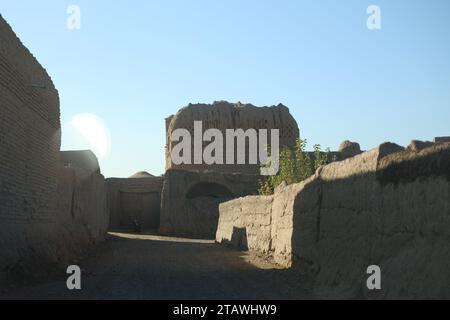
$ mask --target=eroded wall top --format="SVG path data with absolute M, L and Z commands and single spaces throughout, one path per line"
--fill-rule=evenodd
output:
M 217 165 L 211 166 L 190 164 L 174 165 L 171 158 L 171 151 L 175 144 L 171 142 L 172 132 L 177 129 L 187 129 L 193 138 L 194 134 L 194 121 L 202 121 L 202 125 L 203 131 L 210 129 L 219 129 L 225 137 L 225 129 L 253 129 L 257 130 L 264 129 L 279 129 L 280 142 L 280 146 L 287 146 L 291 147 L 295 146 L 295 142 L 299 135 L 299 129 L 296 121 L 290 113 L 288 108 L 281 104 L 269 107 L 257 107 L 251 104 L 231 103 L 224 101 L 219 101 L 212 104 L 190 104 L 178 111 L 178 113 L 166 119 L 166 169 L 205 170 L 211 170 L 225 172 L 259 173 L 259 165 Z

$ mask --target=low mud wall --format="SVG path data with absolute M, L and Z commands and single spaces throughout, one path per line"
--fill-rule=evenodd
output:
M 450 144 L 437 144 L 419 151 L 406 150 L 394 144 L 384 144 L 377 148 L 346 160 L 330 164 L 319 169 L 313 177 L 299 184 L 277 188 L 275 195 L 261 199 L 248 197 L 221 204 L 219 224 L 216 240 L 222 243 L 240 244 L 231 240 L 232 228 L 252 230 L 251 234 L 258 233 L 252 228 L 265 224 L 260 230 L 261 234 L 267 234 L 267 216 L 271 219 L 270 247 L 248 245 L 249 249 L 271 254 L 278 263 L 312 276 L 315 283 L 314 287 L 318 296 L 330 298 L 366 298 L 370 299 L 393 298 L 450 298 L 450 270 L 449 266 L 450 256 L 450 172 Z M 373 291 L 367 289 L 367 268 L 374 264 L 381 268 L 382 289 Z M 264 201 L 272 204 L 264 215 L 254 215 L 254 203 Z M 247 235 L 247 243 L 253 242 L 252 236 Z
M 258 251 L 262 253 L 269 253 L 271 249 L 271 227 L 272 217 L 271 219 L 273 197 L 257 196 L 250 196 L 245 198 L 240 198 L 232 201 L 226 202 L 220 205 L 220 212 L 225 214 L 220 214 L 216 236 L 217 241 L 224 244 L 229 244 L 240 248 L 254 251 Z

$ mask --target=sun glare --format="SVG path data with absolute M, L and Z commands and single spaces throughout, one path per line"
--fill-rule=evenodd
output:
M 109 154 L 110 150 L 110 137 L 109 132 L 103 120 L 97 116 L 93 114 L 80 114 L 73 117 L 71 121 L 72 126 L 85 138 L 88 143 L 92 146 L 93 150 L 98 156 L 105 157 Z

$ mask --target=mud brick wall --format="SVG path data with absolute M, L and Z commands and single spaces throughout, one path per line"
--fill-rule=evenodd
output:
M 99 164 L 96 157 L 92 151 L 85 150 L 83 151 L 65 151 L 61 152 L 62 164 L 59 175 L 58 194 L 58 220 L 65 229 L 69 230 L 73 238 L 72 242 L 78 242 L 82 244 L 97 243 L 104 240 L 109 224 L 109 213 L 107 209 L 106 196 L 106 181 L 100 170 Z
M 216 238 L 218 242 L 241 246 L 239 241 L 233 241 L 233 230 L 247 230 L 248 249 L 271 254 L 279 264 L 312 275 L 317 296 L 328 298 L 358 298 L 379 299 L 420 298 L 424 299 L 450 298 L 450 252 L 448 244 L 450 233 L 450 144 L 437 144 L 418 151 L 406 150 L 396 145 L 387 143 L 349 159 L 323 166 L 309 179 L 301 183 L 288 186 L 280 186 L 272 197 L 248 197 L 224 203 L 220 206 L 220 219 Z M 382 271 L 382 291 L 368 291 L 366 287 L 367 267 L 371 265 L 379 265 Z M 257 203 L 272 203 L 271 213 L 257 214 Z M 270 239 L 267 232 L 268 216 L 271 220 Z M 259 235 L 255 229 L 261 230 Z
M 59 102 L 58 93 L 46 72 L 28 50 L 24 47 L 6 22 L 0 17 L 0 148 L 0 182 L 1 186 L 0 209 L 0 219 L 9 221 L 28 220 L 50 220 L 54 212 L 55 206 L 54 195 L 56 190 L 59 159 L 60 137 Z
M 0 247 L 0 271 L 4 273 L 15 268 L 16 264 L 30 251 L 30 243 L 40 248 L 33 251 L 47 251 L 53 244 L 44 244 L 43 239 L 57 233 L 55 223 L 57 181 L 59 166 L 60 129 L 58 93 L 46 71 L 23 45 L 3 18 L 0 16 Z
M 253 251 L 258 251 L 262 253 L 270 253 L 272 239 L 271 235 L 272 217 L 272 210 L 273 196 L 248 196 L 250 197 L 240 198 L 220 204 L 220 212 L 226 213 L 220 215 L 218 225 L 219 227 L 216 234 L 217 243 L 229 244 L 242 249 L 247 249 Z
M 97 160 L 95 171 L 87 176 L 84 164 L 67 168 L 60 154 L 60 142 L 61 138 L 59 100 L 58 93 L 46 71 L 20 41 L 5 20 L 0 15 L 0 284 L 13 280 L 22 281 L 28 277 L 37 278 L 67 263 L 84 249 L 86 244 L 99 240 L 104 236 L 109 218 L 106 209 L 104 180 L 99 171 Z
M 163 185 L 163 177 L 147 177 L 143 178 L 113 178 L 107 179 L 107 201 L 110 218 L 110 228 L 114 229 L 131 227 L 133 222 L 133 218 L 138 218 L 139 222 L 143 228 L 152 228 L 157 229 L 159 226 L 161 202 L 161 193 Z

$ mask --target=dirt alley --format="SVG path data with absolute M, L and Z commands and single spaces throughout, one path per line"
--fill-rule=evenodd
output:
M 178 300 L 195 299 L 313 299 L 309 289 L 308 281 L 293 270 L 281 269 L 274 264 L 253 254 L 216 244 L 212 241 L 184 239 L 158 236 L 149 234 L 109 233 L 109 239 L 95 248 L 87 257 L 78 263 L 82 270 L 81 290 L 71 291 L 66 288 L 67 274 L 58 275 L 55 279 L 40 284 L 16 287 L 0 293 L 1 299 L 174 299 Z

